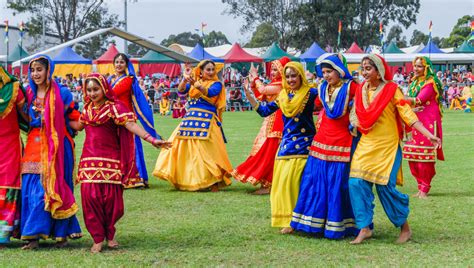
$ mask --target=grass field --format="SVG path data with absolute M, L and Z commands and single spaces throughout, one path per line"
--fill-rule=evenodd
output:
M 106 250 L 101 254 L 91 255 L 89 251 L 92 241 L 82 222 L 82 213 L 78 215 L 83 228 L 84 238 L 71 242 L 67 249 L 55 249 L 52 242 L 43 242 L 39 250 L 28 252 L 20 250 L 22 242 L 16 240 L 7 248 L 0 251 L 0 266 L 51 266 L 58 267 L 81 266 L 224 266 L 367 266 L 443 266 L 474 267 L 474 114 L 465 114 L 461 112 L 445 112 L 443 123 L 446 161 L 437 163 L 437 172 L 429 200 L 410 199 L 411 214 L 409 220 L 413 230 L 413 240 L 404 245 L 394 245 L 399 230 L 392 226 L 377 200 L 375 215 L 375 238 L 358 246 L 349 245 L 349 239 L 338 241 L 314 238 L 302 235 L 280 235 L 277 229 L 270 228 L 270 205 L 268 196 L 256 196 L 248 194 L 255 189 L 251 186 L 235 182 L 229 187 L 217 193 L 205 192 L 193 193 L 176 191 L 166 182 L 150 178 L 151 190 L 126 190 L 125 195 L 125 215 L 117 226 L 117 239 L 122 244 L 119 250 Z M 245 160 L 262 121 L 254 112 L 230 112 L 225 114 L 224 128 L 228 142 L 227 147 L 231 162 L 235 166 Z M 162 135 L 168 137 L 179 121 L 168 118 L 158 117 L 157 128 Z M 404 170 L 406 185 L 400 190 L 411 195 L 416 192 L 416 181 L 411 177 L 405 161 Z M 146 144 L 146 155 L 150 175 L 159 152 Z M 77 145 L 76 153 L 80 155 L 83 138 L 82 134 L 76 139 Z M 76 186 L 76 195 L 79 203 L 80 197 Z

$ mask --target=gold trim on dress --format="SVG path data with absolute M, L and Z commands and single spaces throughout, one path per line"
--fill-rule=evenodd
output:
M 309 154 L 310 155 L 313 157 L 323 160 L 327 161 L 342 162 L 350 162 L 350 156 L 342 156 L 328 155 L 322 154 L 318 152 L 312 151 L 310 151 Z
M 351 149 L 351 147 L 341 146 L 329 145 L 323 144 L 314 140 L 313 140 L 312 144 L 310 145 L 324 150 L 331 151 L 345 153 L 350 153 Z

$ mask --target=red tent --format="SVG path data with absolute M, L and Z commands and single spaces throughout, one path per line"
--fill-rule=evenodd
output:
M 353 42 L 349 49 L 345 52 L 348 53 L 364 53 L 364 51 L 358 46 L 356 42 Z
M 263 60 L 262 58 L 255 56 L 251 55 L 241 48 L 241 46 L 237 43 L 235 43 L 231 48 L 222 58 L 223 58 L 225 63 L 246 62 L 262 62 Z
M 97 59 L 92 62 L 97 65 L 97 71 L 100 73 L 105 74 L 109 73 L 110 74 L 114 73 L 113 60 L 114 58 L 119 52 L 115 46 L 114 44 L 111 44 L 105 53 Z M 138 63 L 139 63 L 138 59 L 133 59 L 132 57 L 131 61 L 137 74 L 139 73 Z

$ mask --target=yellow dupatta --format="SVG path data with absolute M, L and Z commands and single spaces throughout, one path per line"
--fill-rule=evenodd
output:
M 306 78 L 303 66 L 301 63 L 292 61 L 286 64 L 284 68 L 283 73 L 282 81 L 283 87 L 278 97 L 279 106 L 283 113 L 287 117 L 293 117 L 302 112 L 309 98 L 309 94 L 310 86 Z M 286 79 L 286 70 L 289 68 L 295 69 L 299 75 L 301 79 L 301 85 L 299 89 L 293 92 L 294 94 L 293 98 L 290 99 L 289 94 L 292 92 Z
M 193 70 L 194 79 L 200 83 L 206 89 L 206 93 L 202 93 L 199 89 L 194 88 L 194 85 L 191 85 L 189 92 L 189 96 L 196 99 L 201 98 L 214 105 L 217 109 L 217 115 L 219 120 L 222 121 L 222 114 L 225 109 L 226 105 L 226 91 L 225 87 L 220 81 L 217 75 L 219 71 L 221 71 L 224 65 L 222 64 L 217 64 L 213 62 L 215 65 L 215 71 L 214 75 L 211 79 L 207 80 L 203 80 L 201 77 L 201 67 L 204 63 L 211 62 L 208 60 L 202 60 Z M 222 84 L 222 89 L 220 93 L 216 96 L 212 97 L 207 97 L 207 91 L 213 83 L 218 82 Z

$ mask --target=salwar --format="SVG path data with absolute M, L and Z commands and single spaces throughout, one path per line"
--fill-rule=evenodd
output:
M 430 190 L 431 186 L 431 182 L 436 173 L 435 166 L 435 162 L 422 162 L 408 161 L 411 173 L 415 178 L 417 180 L 418 186 L 418 190 L 423 191 L 421 192 L 428 193 Z
M 275 160 L 273 181 L 270 196 L 272 217 L 271 222 L 271 227 L 290 227 L 290 223 L 292 218 L 292 213 L 298 199 L 298 196 L 301 178 L 307 159 L 305 158 L 292 158 L 288 159 Z
M 386 214 L 391 222 L 398 228 L 406 222 L 409 214 L 409 196 L 400 192 L 396 188 L 397 173 L 400 168 L 402 155 L 399 148 L 390 174 L 388 185 L 382 185 L 376 184 L 376 189 L 378 196 Z M 350 177 L 349 182 L 349 189 L 351 202 L 357 227 L 361 229 L 369 226 L 373 223 L 374 206 L 374 195 L 372 189 L 373 183 L 359 178 Z
M 91 235 L 95 243 L 101 243 L 106 239 L 109 241 L 114 239 L 116 231 L 115 225 L 120 218 L 124 215 L 123 192 L 123 188 L 121 184 L 99 183 L 81 183 L 81 191 L 83 211 L 84 221 L 87 229 Z
M 345 236 L 357 235 L 358 231 L 355 227 L 353 214 L 350 200 L 348 187 L 349 169 L 350 163 L 326 161 L 310 156 L 307 162 L 302 176 L 298 201 L 294 210 L 291 225 L 295 230 L 311 233 L 323 233 L 326 238 L 333 239 L 339 239 Z

